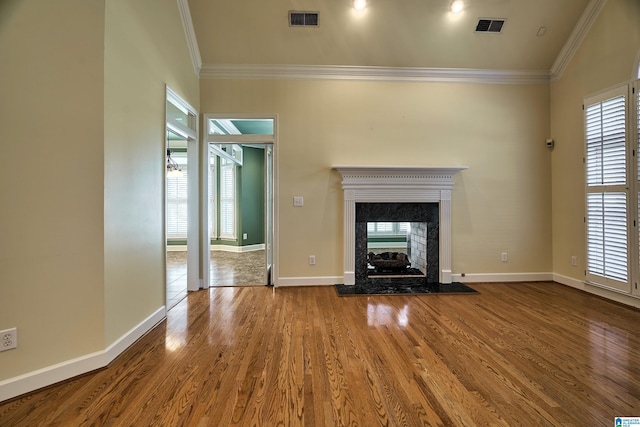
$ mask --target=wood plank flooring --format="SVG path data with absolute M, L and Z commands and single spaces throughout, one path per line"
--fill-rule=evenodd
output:
M 338 297 L 333 287 L 291 288 L 215 288 L 190 294 L 169 312 L 166 320 L 103 370 L 0 404 L 0 426 L 481 426 L 613 426 L 614 416 L 640 416 L 640 312 L 555 283 L 472 284 L 481 294 L 469 295 L 352 296 Z

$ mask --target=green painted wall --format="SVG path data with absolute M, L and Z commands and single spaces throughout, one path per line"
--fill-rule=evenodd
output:
M 264 197 L 264 150 L 256 148 L 245 147 L 243 151 L 243 165 L 240 169 L 240 192 L 239 196 L 240 204 L 240 231 L 239 235 L 242 246 L 258 244 L 264 243 L 265 204 Z M 245 232 L 247 235 L 247 239 L 243 241 L 242 237 Z

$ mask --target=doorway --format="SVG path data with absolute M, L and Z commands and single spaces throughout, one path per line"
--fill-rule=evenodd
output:
M 208 257 L 203 257 L 204 279 L 210 286 L 261 286 L 274 284 L 274 240 L 274 178 L 276 117 L 261 117 L 205 115 L 205 126 L 207 130 L 206 171 L 207 202 L 206 214 L 208 230 L 203 240 L 209 243 Z
M 167 86 L 166 92 L 165 167 L 165 242 L 166 308 L 170 309 L 186 296 L 188 290 L 197 290 L 199 286 L 198 249 L 198 202 L 197 133 L 197 112 Z

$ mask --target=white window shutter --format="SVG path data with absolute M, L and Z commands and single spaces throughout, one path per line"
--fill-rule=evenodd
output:
M 167 176 L 167 239 L 187 239 L 187 233 L 188 222 L 187 211 L 187 204 L 188 174 L 187 167 L 183 165 L 182 168 L 183 174 L 180 176 Z
M 220 237 L 230 239 L 236 239 L 236 215 L 235 202 L 236 182 L 235 177 L 236 171 L 236 167 L 234 163 L 222 158 L 220 170 Z
M 626 89 L 621 88 L 613 94 L 604 95 L 588 104 L 585 111 L 586 166 L 587 200 L 586 206 L 587 228 L 586 232 L 587 246 L 587 280 L 594 283 L 612 287 L 622 290 L 630 290 L 628 258 L 628 191 L 626 119 L 628 113 L 626 103 Z
M 367 230 L 368 234 L 372 235 L 387 236 L 396 236 L 405 235 L 409 231 L 410 227 L 410 222 L 368 222 L 367 225 Z
M 626 109 L 624 95 L 614 98 L 589 106 L 586 113 L 587 163 L 587 182 L 588 186 L 597 185 L 626 185 L 626 156 L 625 119 Z

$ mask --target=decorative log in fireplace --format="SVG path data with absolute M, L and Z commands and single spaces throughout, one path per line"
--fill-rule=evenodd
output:
M 406 254 L 394 252 L 385 252 L 378 254 L 369 251 L 368 258 L 368 262 L 378 273 L 389 272 L 397 272 L 405 270 L 411 265 Z

